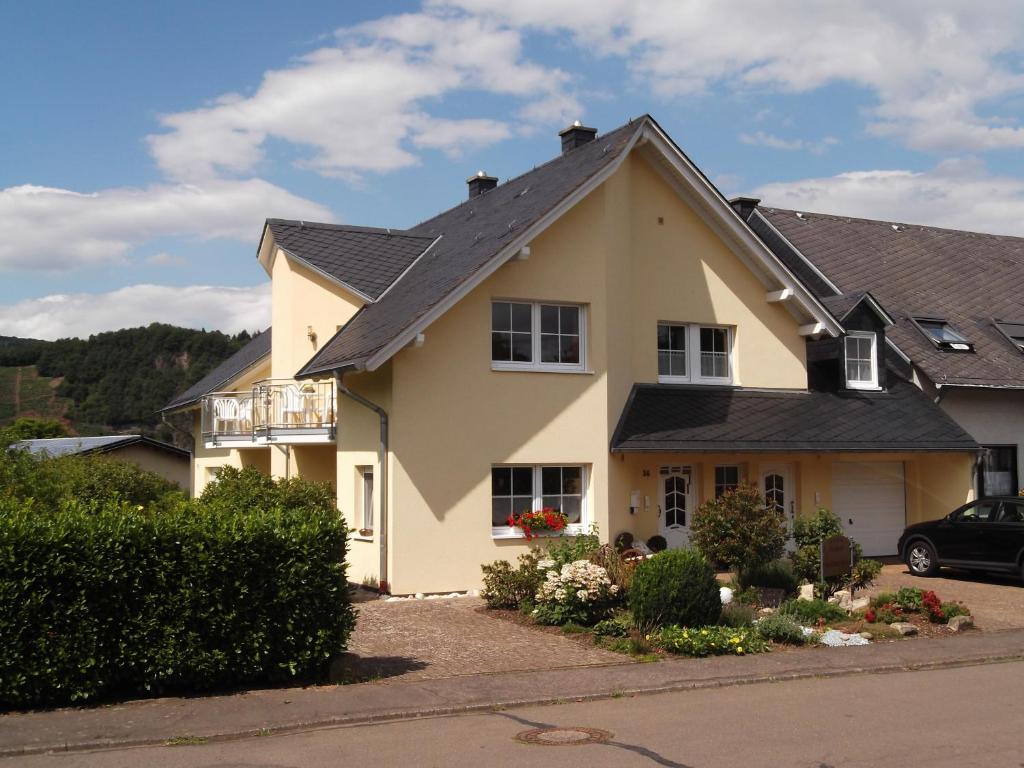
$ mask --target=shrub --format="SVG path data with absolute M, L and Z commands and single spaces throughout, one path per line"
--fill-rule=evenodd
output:
M 890 596 L 890 602 L 909 612 L 921 612 L 923 605 L 923 600 L 924 592 L 921 588 L 905 587 L 898 590 L 896 594 Z
M 649 550 L 655 553 L 661 552 L 667 550 L 667 541 L 664 536 L 658 535 L 654 535 L 649 538 L 646 543 Z
M 616 598 L 618 587 L 610 582 L 604 569 L 584 559 L 561 566 L 561 570 L 548 570 L 535 596 L 536 604 L 533 616 L 542 624 L 561 625 L 572 622 L 583 625 L 590 625 L 607 616 Z
M 951 618 L 958 615 L 970 615 L 969 609 L 961 604 L 954 602 L 942 602 L 938 597 L 934 591 L 925 591 L 922 595 L 922 607 L 931 622 L 936 623 L 942 623 L 946 622 Z
M 735 628 L 752 626 L 756 617 L 756 610 L 753 606 L 736 602 L 732 602 L 722 608 L 721 614 L 719 620 L 719 625 Z
M 0 658 L 0 706 L 23 707 L 77 703 L 109 696 L 210 690 L 245 684 L 315 678 L 325 673 L 330 658 L 344 650 L 355 621 L 345 578 L 346 528 L 334 505 L 286 509 L 280 499 L 299 485 L 294 482 L 253 509 L 198 502 L 178 504 L 156 513 L 142 512 L 124 502 L 62 501 L 57 509 L 41 515 L 35 504 L 0 498 Z M 321 490 L 309 489 L 309 496 L 321 496 Z
M 847 618 L 847 612 L 839 606 L 820 599 L 813 600 L 789 600 L 780 607 L 778 614 L 790 616 L 805 625 L 811 625 L 821 619 L 827 622 L 841 621 Z
M 520 554 L 518 568 L 514 568 L 508 561 L 500 560 L 482 566 L 484 590 L 481 595 L 490 609 L 515 609 L 532 600 L 543 579 L 543 573 L 538 567 L 539 552 L 532 550 L 527 553 Z
M 600 637 L 626 637 L 629 635 L 630 621 L 629 617 L 612 617 L 598 622 L 593 628 L 593 633 Z
M 791 563 L 783 559 L 777 559 L 772 561 L 742 569 L 738 574 L 738 583 L 742 589 L 755 588 L 782 589 L 789 596 L 795 595 L 799 585 L 799 580 L 793 571 Z
M 638 627 L 652 627 L 670 624 L 685 626 L 702 626 L 716 624 L 721 612 L 720 590 L 713 568 L 699 552 L 688 550 L 667 550 L 639 563 L 633 576 L 630 594 L 630 606 Z
M 766 639 L 778 643 L 801 645 L 807 642 L 807 637 L 804 633 L 802 626 L 789 615 L 775 613 L 758 620 L 756 624 L 757 632 Z
M 700 628 L 683 628 L 673 624 L 662 629 L 655 639 L 666 651 L 677 654 L 699 657 L 718 655 L 744 655 L 768 650 L 768 644 L 754 628 L 735 628 L 716 626 L 711 626 Z
M 738 569 L 750 568 L 782 557 L 786 536 L 785 520 L 781 511 L 766 506 L 758 490 L 749 484 L 743 484 L 734 490 L 728 491 L 718 498 L 707 500 L 696 509 L 691 526 L 691 537 L 696 547 L 712 562 Z
M 541 555 L 541 559 L 552 561 L 555 569 L 560 569 L 564 565 L 589 558 L 591 554 L 598 550 L 601 546 L 598 534 L 595 527 L 590 533 L 573 536 L 558 537 L 550 540 L 546 549 Z
M 887 592 L 882 592 L 869 599 L 869 605 L 873 608 L 877 608 L 887 604 L 895 603 L 896 597 L 893 593 Z

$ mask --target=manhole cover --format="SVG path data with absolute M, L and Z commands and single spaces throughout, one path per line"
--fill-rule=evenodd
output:
M 580 727 L 570 727 L 560 728 L 552 727 L 525 731 L 516 735 L 515 739 L 524 743 L 551 746 L 572 746 L 593 743 L 602 743 L 610 740 L 613 734 L 604 730 Z

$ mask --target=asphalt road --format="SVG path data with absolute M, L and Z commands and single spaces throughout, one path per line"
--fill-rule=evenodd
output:
M 317 768 L 357 766 L 594 766 L 665 766 L 695 768 L 750 766 L 837 768 L 841 766 L 985 766 L 991 768 L 1024 766 L 1024 730 L 1020 726 L 1024 661 L 952 669 L 772 683 L 612 699 L 496 712 L 339 728 L 229 742 L 11 758 L 1 763 L 27 768 Z M 545 746 L 520 743 L 514 739 L 519 732 L 551 726 L 596 728 L 613 733 L 609 743 L 574 746 Z

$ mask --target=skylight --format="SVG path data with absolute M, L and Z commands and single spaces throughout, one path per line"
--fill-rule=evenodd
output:
M 946 351 L 969 352 L 973 351 L 973 344 L 944 320 L 932 318 L 911 318 L 915 324 L 939 349 Z
M 1013 323 L 1009 322 L 993 321 L 996 327 L 1019 351 L 1024 352 L 1024 323 Z

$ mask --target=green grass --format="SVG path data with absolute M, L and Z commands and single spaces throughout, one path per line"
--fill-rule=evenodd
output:
M 63 419 L 71 402 L 68 398 L 57 397 L 54 379 L 39 376 L 35 366 L 24 366 L 20 367 L 0 367 L 0 426 L 22 417 L 35 417 L 45 419 Z

